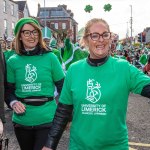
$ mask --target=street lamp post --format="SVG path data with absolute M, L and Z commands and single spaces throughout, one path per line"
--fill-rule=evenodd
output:
M 131 9 L 131 14 L 130 23 L 131 27 L 130 25 L 131 33 L 131 38 L 130 36 L 131 44 L 131 48 L 132 46 L 132 30 L 133 32 L 132 25 L 133 21 L 132 14 L 132 5 L 130 5 Z
M 133 21 L 132 14 L 132 5 L 130 5 L 131 9 L 131 17 L 130 21 L 131 25 L 131 39 L 132 37 L 132 25 Z
M 44 24 L 46 28 L 46 10 L 45 4 L 45 0 L 44 1 L 44 7 L 45 11 L 44 16 L 45 17 L 44 22 L 45 24 Z

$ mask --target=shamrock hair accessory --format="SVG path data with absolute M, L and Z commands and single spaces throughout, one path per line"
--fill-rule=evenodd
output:
M 112 9 L 112 5 L 110 4 L 105 4 L 104 7 L 105 12 L 106 11 L 110 11 Z
M 85 12 L 86 12 L 90 13 L 93 9 L 93 6 L 89 5 L 86 5 L 85 10 L 84 8 Z

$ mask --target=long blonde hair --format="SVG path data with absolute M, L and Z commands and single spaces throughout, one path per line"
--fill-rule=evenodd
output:
M 40 28 L 38 28 L 40 27 L 33 23 L 26 23 L 32 25 L 34 28 L 38 30 L 39 34 L 38 38 L 39 36 L 39 42 L 38 43 L 40 47 L 46 49 L 44 50 L 48 50 L 45 43 L 44 42 L 42 37 L 42 33 Z M 16 39 L 15 37 L 16 43 L 16 49 L 15 49 L 17 54 L 21 54 L 20 51 L 22 47 L 22 41 L 20 40 L 21 32 L 22 28 L 21 28 L 16 35 Z

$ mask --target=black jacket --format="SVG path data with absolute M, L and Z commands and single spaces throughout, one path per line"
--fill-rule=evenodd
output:
M 4 111 L 4 90 L 5 76 L 6 78 L 5 73 L 5 62 L 3 53 L 1 49 L 1 46 L 0 49 L 0 118 L 4 124 L 5 120 Z

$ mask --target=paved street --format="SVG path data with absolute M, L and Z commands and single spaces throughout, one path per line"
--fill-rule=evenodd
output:
M 148 103 L 148 99 L 140 96 L 131 94 L 129 100 L 128 112 L 127 121 L 128 126 L 129 130 L 129 139 L 130 149 L 133 150 L 150 150 L 150 103 Z M 9 145 L 9 150 L 20 150 L 15 137 L 14 134 L 11 122 L 11 120 L 10 116 L 12 111 L 6 111 L 6 116 L 7 122 L 5 125 L 5 131 L 7 138 L 8 136 L 10 140 Z M 58 150 L 67 150 L 67 148 L 69 133 L 68 131 L 65 131 L 61 140 L 58 147 Z

